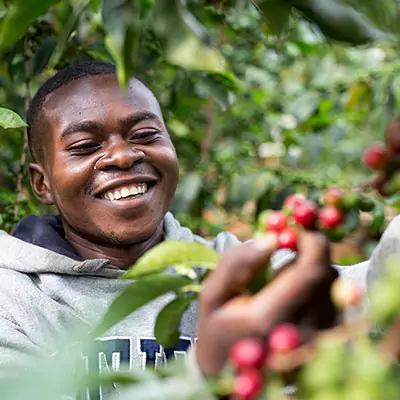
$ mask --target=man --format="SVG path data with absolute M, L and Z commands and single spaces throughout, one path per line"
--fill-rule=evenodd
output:
M 200 296 L 198 326 L 193 310 L 183 317 L 181 341 L 172 349 L 162 349 L 154 340 L 153 331 L 156 314 L 171 297 L 165 296 L 140 309 L 113 328 L 100 340 L 102 348 L 97 367 L 125 361 L 137 367 L 164 362 L 167 355 L 182 354 L 198 335 L 196 350 L 197 362 L 204 374 L 215 374 L 223 368 L 229 347 L 240 337 L 265 334 L 278 322 L 293 321 L 310 331 L 331 326 L 335 320 L 335 313 L 329 299 L 329 286 L 337 274 L 330 266 L 328 245 L 323 235 L 309 232 L 301 237 L 298 259 L 284 268 L 270 285 L 254 296 L 244 295 L 243 290 L 254 275 L 265 265 L 276 248 L 276 239 L 273 235 L 239 246 L 239 241 L 230 233 L 222 233 L 212 241 L 206 241 L 180 225 L 168 211 L 173 199 L 178 180 L 178 161 L 157 100 L 149 88 L 135 77 L 130 80 L 126 96 L 116 80 L 114 65 L 93 62 L 67 68 L 48 80 L 32 100 L 28 114 L 30 148 L 35 161 L 28 167 L 33 192 L 40 202 L 57 207 L 59 216 L 28 216 L 19 223 L 13 236 L 0 232 L 0 363 L 6 365 L 22 359 L 28 354 L 53 350 L 68 331 L 76 329 L 86 331 L 95 324 L 127 282 L 118 279 L 123 271 L 133 265 L 138 258 L 165 238 L 201 242 L 224 254 L 215 272 L 210 275 Z

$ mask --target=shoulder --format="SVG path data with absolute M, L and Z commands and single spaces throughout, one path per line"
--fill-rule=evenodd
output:
M 370 267 L 370 263 L 369 260 L 357 264 L 345 266 L 338 265 L 334 265 L 334 267 L 338 272 L 341 277 L 348 279 L 355 283 L 363 288 L 367 288 L 367 277 L 368 271 Z
M 222 232 L 218 234 L 215 238 L 211 239 L 207 239 L 195 234 L 188 228 L 181 225 L 178 220 L 174 217 L 172 213 L 168 212 L 164 219 L 164 229 L 166 237 L 171 240 L 194 241 L 205 245 L 216 250 L 220 254 L 224 252 L 233 246 L 238 245 L 242 243 L 233 233 L 227 232 Z
M 390 223 L 384 232 L 379 243 L 373 252 L 369 261 L 369 266 L 367 276 L 367 284 L 369 285 L 378 278 L 382 275 L 385 260 L 391 255 L 396 254 L 400 254 L 400 216 L 396 216 Z
M 214 238 L 209 240 L 205 239 L 198 235 L 194 235 L 194 241 L 204 244 L 216 250 L 220 254 L 221 254 L 233 247 L 242 243 L 233 233 L 229 232 L 221 232 Z

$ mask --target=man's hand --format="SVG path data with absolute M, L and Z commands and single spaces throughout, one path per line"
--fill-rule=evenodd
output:
M 280 271 L 270 284 L 254 295 L 244 293 L 245 288 L 256 274 L 267 265 L 272 254 L 277 248 L 276 236 L 272 234 L 260 239 L 236 247 L 225 253 L 216 268 L 206 280 L 199 301 L 198 342 L 196 348 L 197 359 L 200 367 L 204 374 L 209 375 L 218 374 L 224 365 L 230 348 L 239 338 L 265 335 L 277 324 L 285 322 L 293 322 L 301 328 L 305 336 L 311 336 L 316 330 L 329 328 L 335 324 L 337 317 L 335 309 L 330 299 L 330 285 L 337 276 L 337 272 L 330 265 L 329 243 L 321 233 L 305 232 L 299 239 L 298 252 L 296 259 Z

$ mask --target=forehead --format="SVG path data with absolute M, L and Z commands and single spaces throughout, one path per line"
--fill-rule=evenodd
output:
M 157 115 L 162 119 L 159 103 L 151 91 L 142 83 L 138 80 L 134 78 L 130 80 L 126 93 L 120 88 L 117 78 L 113 75 L 98 75 L 96 76 L 86 77 L 69 83 L 57 89 L 48 96 L 43 106 L 44 116 L 52 131 L 57 131 L 65 129 L 69 125 L 81 121 L 89 120 L 101 122 L 106 125 L 110 123 L 115 119 L 119 120 L 133 113 L 141 111 L 149 111 Z

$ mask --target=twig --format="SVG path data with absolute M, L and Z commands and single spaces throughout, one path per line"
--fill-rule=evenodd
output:
M 382 181 L 383 177 L 382 173 L 376 173 L 358 185 L 355 189 L 358 192 L 362 192 L 368 189 L 372 188 L 376 188 L 377 185 Z
M 22 151 L 19 162 L 19 168 L 17 177 L 16 192 L 16 196 L 14 208 L 14 225 L 12 230 L 14 230 L 15 224 L 18 218 L 18 214 L 21 196 L 23 188 L 23 180 L 24 170 L 26 162 L 29 145 L 28 142 L 28 134 L 27 127 L 23 127 L 23 146 Z M 30 98 L 30 81 L 29 58 L 29 53 L 28 35 L 27 32 L 24 36 L 23 46 L 24 44 L 24 64 L 26 77 L 25 82 L 25 101 L 24 99 L 25 117 L 29 106 Z
M 210 96 L 207 103 L 207 120 L 206 135 L 204 139 L 201 144 L 201 161 L 204 162 L 208 161 L 209 157 L 210 150 L 212 142 L 214 126 L 215 112 L 215 101 L 214 97 Z

